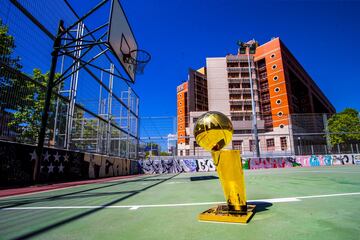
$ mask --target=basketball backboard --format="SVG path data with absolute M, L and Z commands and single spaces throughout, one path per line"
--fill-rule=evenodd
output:
M 108 33 L 108 42 L 112 51 L 113 51 L 127 74 L 131 80 L 131 81 L 135 82 L 135 72 L 134 65 L 124 60 L 124 54 L 130 54 L 131 51 L 138 49 L 138 45 L 130 25 L 125 14 L 123 9 L 119 1 L 120 0 L 111 0 L 111 6 L 109 24 L 110 22 Z

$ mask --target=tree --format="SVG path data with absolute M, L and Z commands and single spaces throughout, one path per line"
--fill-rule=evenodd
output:
M 36 142 L 41 122 L 41 115 L 44 104 L 46 89 L 46 85 L 48 80 L 49 74 L 43 74 L 40 69 L 33 69 L 33 76 L 28 76 L 21 71 L 22 66 L 21 66 L 19 57 L 13 57 L 15 48 L 15 38 L 8 33 L 8 27 L 2 24 L 1 18 L 0 20 L 0 104 L 0 116 L 3 120 L 2 122 L 10 128 L 12 132 L 16 133 L 16 137 L 19 141 L 32 143 Z M 54 95 L 51 100 L 51 108 L 54 109 L 55 97 Z M 3 127 L 0 125 L 0 136 L 3 135 Z M 55 74 L 55 78 L 59 77 L 59 74 Z
M 15 44 L 14 37 L 9 34 L 8 32 L 8 28 L 7 26 L 2 24 L 2 20 L 0 18 L 0 58 L 1 62 L 15 69 L 21 69 L 22 66 L 20 64 L 20 58 L 18 57 L 14 57 L 12 56 L 15 48 Z
M 20 81 L 21 78 L 13 79 L 13 87 L 15 88 L 18 105 L 12 110 L 15 110 L 12 115 L 12 119 L 9 123 L 9 127 L 16 129 L 19 134 L 18 139 L 25 142 L 36 142 L 38 134 L 41 123 L 41 116 L 44 104 L 46 91 L 45 90 L 45 86 L 48 80 L 49 73 L 43 74 L 40 69 L 34 69 L 32 78 L 34 81 L 25 80 Z M 55 98 L 56 97 L 52 96 L 51 103 L 51 108 L 54 108 Z M 23 90 L 19 91 L 19 88 Z
M 158 156 L 160 151 L 160 147 L 159 144 L 152 142 L 148 142 L 150 143 L 147 143 L 145 148 L 146 156 L 146 157 L 151 156 Z
M 14 71 L 9 71 L 9 69 L 14 70 L 19 70 L 23 67 L 20 64 L 20 57 L 13 57 L 14 49 L 16 48 L 15 44 L 14 37 L 8 33 L 8 27 L 2 24 L 2 20 L 0 18 L 0 114 L 3 116 L 4 109 L 9 108 L 13 108 L 15 101 L 9 101 L 9 95 L 13 90 L 16 86 L 17 81 L 15 76 Z
M 328 121 L 328 128 L 330 135 L 330 143 L 333 145 L 347 143 L 352 143 L 360 141 L 360 124 L 359 113 L 357 110 L 350 108 L 346 108 L 341 112 L 332 116 Z
M 164 151 L 160 152 L 160 156 L 170 156 L 172 155 L 167 152 L 162 152 Z

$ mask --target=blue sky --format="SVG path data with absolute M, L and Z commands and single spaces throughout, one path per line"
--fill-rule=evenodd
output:
M 229 1 L 201 0 L 183 1 L 175 0 L 171 1 L 161 0 L 123 0 L 121 2 L 140 46 L 152 54 L 152 60 L 146 68 L 144 76 L 139 76 L 134 87 L 141 98 L 141 116 L 176 116 L 176 86 L 186 79 L 188 68 L 198 68 L 204 66 L 206 57 L 220 57 L 230 53 L 236 53 L 236 40 L 248 40 L 254 38 L 262 44 L 274 37 L 280 37 L 286 45 L 316 82 L 339 112 L 346 107 L 360 108 L 360 99 L 359 95 L 360 79 L 359 75 L 360 59 L 360 2 L 341 2 L 285 1 L 277 2 Z

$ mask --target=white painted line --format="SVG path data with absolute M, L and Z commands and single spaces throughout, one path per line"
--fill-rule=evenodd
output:
M 277 198 L 273 199 L 267 199 L 251 200 L 247 200 L 250 202 L 263 202 L 278 203 L 291 202 L 302 201 L 297 198 Z
M 335 194 L 319 195 L 307 196 L 295 197 L 299 199 L 303 199 L 320 198 L 330 197 L 343 196 L 360 195 L 360 192 L 356 192 L 352 193 L 343 193 Z
M 131 210 L 136 210 L 140 208 L 146 208 L 169 207 L 178 207 L 189 206 L 212 205 L 223 204 L 226 202 L 201 202 L 199 203 L 189 203 L 169 204 L 165 204 L 143 205 L 119 205 L 107 206 L 103 205 L 95 206 L 60 206 L 38 207 L 12 207 L 0 209 L 1 210 L 41 210 L 62 209 L 110 209 L 123 208 L 127 208 Z M 340 193 L 336 194 L 316 195 L 308 196 L 292 197 L 282 198 L 266 199 L 248 200 L 248 202 L 264 202 L 274 203 L 297 202 L 302 200 L 300 199 L 324 198 L 328 197 L 349 196 L 356 195 L 360 195 L 360 192 L 354 192 L 352 193 Z
M 176 182 L 167 182 L 163 184 L 185 184 L 186 183 L 186 184 L 190 182 L 178 182 L 180 181 Z

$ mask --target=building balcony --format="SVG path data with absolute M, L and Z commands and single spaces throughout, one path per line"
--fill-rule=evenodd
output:
M 230 72 L 247 72 L 249 71 L 248 67 L 227 67 L 227 71 Z
M 261 88 L 260 91 L 262 93 L 268 92 L 269 90 L 269 88 Z
M 230 55 L 226 56 L 227 63 L 228 62 L 247 62 L 248 60 L 248 56 L 246 55 Z M 250 62 L 252 59 L 252 57 L 250 57 Z
M 266 65 L 262 65 L 264 66 L 259 66 L 258 69 L 258 71 L 265 71 L 266 69 Z

